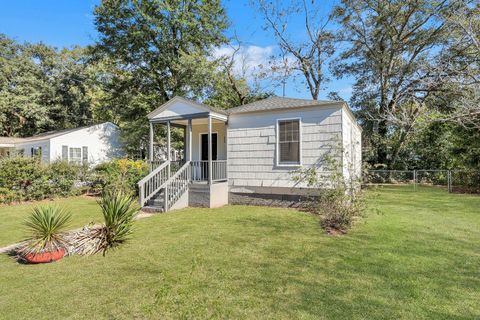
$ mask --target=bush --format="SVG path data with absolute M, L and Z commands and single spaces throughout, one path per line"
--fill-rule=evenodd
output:
M 105 189 L 114 190 L 129 194 L 137 194 L 138 190 L 137 183 L 148 174 L 148 166 L 145 161 L 137 160 L 120 159 L 98 165 L 94 170 L 94 172 L 91 176 L 92 186 L 95 191 L 100 192 Z
M 8 158 L 0 160 L 0 187 L 10 190 L 16 194 L 15 198 L 20 200 L 43 199 L 48 193 L 48 183 L 45 182 L 49 179 L 45 175 L 45 166 L 36 158 L 30 158 L 16 157 L 14 158 Z
M 48 175 L 51 189 L 50 192 L 52 195 L 61 196 L 68 196 L 77 194 L 82 191 L 75 187 L 75 183 L 80 179 L 80 174 L 82 171 L 83 167 L 75 164 L 71 164 L 65 161 L 58 161 L 51 163 L 48 167 Z
M 31 238 L 27 242 L 19 251 L 25 255 L 31 253 L 49 252 L 58 250 L 66 247 L 66 241 L 62 232 L 66 227 L 71 218 L 71 214 L 56 206 L 41 206 L 34 208 L 32 213 L 25 222 L 26 226 L 31 233 Z
M 321 227 L 325 229 L 328 233 L 346 233 L 356 218 L 362 215 L 365 209 L 365 201 L 363 192 L 360 189 L 360 181 L 354 174 L 352 169 L 348 178 L 343 175 L 341 166 L 336 161 L 326 157 L 324 171 L 320 175 L 315 168 L 300 169 L 294 172 L 294 180 L 298 182 L 303 182 L 312 190 L 311 194 L 304 199 L 304 207 L 313 213 L 319 215 Z
M 0 160 L 0 203 L 10 203 L 15 201 L 38 200 L 59 196 L 68 196 L 77 194 L 82 191 L 74 185 L 78 180 L 81 169 L 78 165 L 70 164 L 66 162 L 59 161 L 48 164 L 42 164 L 38 158 L 16 157 Z
M 133 197 L 120 192 L 109 190 L 105 190 L 101 198 L 98 202 L 102 210 L 104 222 L 101 226 L 86 226 L 79 231 L 70 234 L 69 239 L 71 246 L 69 253 L 80 255 L 90 255 L 102 252 L 104 256 L 106 251 L 119 245 L 127 241 L 132 232 L 133 222 L 139 207 Z

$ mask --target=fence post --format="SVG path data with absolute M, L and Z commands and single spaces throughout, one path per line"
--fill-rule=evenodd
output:
M 417 191 L 417 181 L 416 183 L 417 178 L 417 174 L 416 170 L 413 170 L 413 174 L 414 186 L 414 191 Z
M 451 172 L 452 171 L 448 170 L 447 178 L 448 184 L 448 192 L 451 193 L 452 191 L 452 187 L 451 182 L 452 184 L 451 177 Z

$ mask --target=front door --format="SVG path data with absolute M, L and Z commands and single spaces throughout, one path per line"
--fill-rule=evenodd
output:
M 208 144 L 208 134 L 201 134 L 201 160 L 205 162 L 201 162 L 201 174 L 202 180 L 208 180 L 208 151 L 209 153 Z M 217 160 L 217 133 L 212 133 L 212 160 Z

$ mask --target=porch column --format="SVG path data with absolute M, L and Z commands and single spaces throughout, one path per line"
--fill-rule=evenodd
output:
M 154 136 L 153 123 L 150 122 L 149 125 L 149 159 L 150 161 L 154 161 L 154 149 L 153 145 L 154 141 Z
M 171 138 L 170 121 L 167 121 L 167 160 L 170 161 L 171 161 Z
M 187 146 L 187 161 L 191 161 L 192 159 L 192 119 L 190 119 L 188 120 L 187 131 L 187 140 L 186 138 Z
M 208 117 L 208 184 L 211 185 L 212 183 L 212 119 L 210 115 Z

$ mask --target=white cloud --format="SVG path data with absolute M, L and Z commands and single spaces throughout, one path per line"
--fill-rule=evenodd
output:
M 274 54 L 275 50 L 275 46 L 267 46 L 263 47 L 251 45 L 249 46 L 240 46 L 236 52 L 236 48 L 228 46 L 221 47 L 214 50 L 213 55 L 216 58 L 224 57 L 229 58 L 234 54 L 234 62 L 233 69 L 235 74 L 245 76 L 248 78 L 252 77 L 260 68 L 262 66 L 266 67 Z

